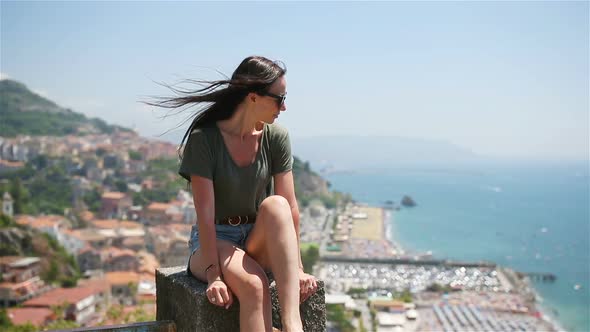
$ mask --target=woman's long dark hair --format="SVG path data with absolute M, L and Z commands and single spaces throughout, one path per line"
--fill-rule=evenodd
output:
M 250 56 L 243 60 L 233 73 L 231 79 L 212 81 L 186 80 L 187 82 L 197 84 L 204 87 L 193 91 L 180 89 L 165 85 L 179 96 L 175 97 L 160 97 L 156 102 L 145 102 L 149 105 L 171 109 L 194 106 L 200 106 L 192 116 L 193 121 L 184 135 L 180 144 L 179 150 L 194 129 L 218 121 L 228 119 L 234 114 L 238 106 L 250 92 L 262 92 L 269 88 L 275 81 L 286 73 L 286 68 L 283 63 L 270 60 L 261 56 Z

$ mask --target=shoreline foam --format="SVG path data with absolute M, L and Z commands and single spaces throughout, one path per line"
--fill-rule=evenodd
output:
M 556 331 L 566 331 L 563 325 L 556 316 L 551 314 L 551 309 L 543 305 L 543 299 L 530 280 L 527 277 L 524 281 L 526 287 L 531 291 L 532 291 L 535 299 L 535 309 L 540 312 L 542 320 L 552 327 Z M 383 235 L 385 236 L 384 240 L 388 241 L 393 247 L 400 251 L 405 252 L 402 248 L 400 243 L 397 243 L 394 239 L 393 229 L 395 229 L 394 211 L 389 211 L 385 208 L 381 208 L 383 212 L 383 224 L 384 228 Z

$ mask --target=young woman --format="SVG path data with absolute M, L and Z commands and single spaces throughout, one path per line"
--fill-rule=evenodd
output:
M 259 56 L 251 56 L 242 61 L 229 80 L 207 82 L 204 88 L 162 101 L 157 105 L 172 108 L 195 105 L 201 107 L 184 137 L 186 141 L 179 173 L 191 183 L 198 222 L 192 227 L 188 271 L 196 278 L 208 283 L 207 295 L 211 304 L 227 308 L 233 303 L 234 295 L 240 301 L 240 326 L 242 331 L 272 331 L 271 299 L 265 270 L 273 273 L 279 294 L 283 331 L 303 331 L 299 305 L 317 290 L 315 277 L 304 273 L 299 250 L 299 212 L 294 190 L 292 169 L 293 161 L 288 133 L 286 129 L 274 123 L 286 106 L 287 83 L 285 77 L 286 69 L 278 63 Z

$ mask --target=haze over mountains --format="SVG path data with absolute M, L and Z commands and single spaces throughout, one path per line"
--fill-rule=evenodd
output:
M 314 168 L 325 172 L 330 171 L 364 169 L 388 169 L 397 167 L 426 166 L 439 167 L 460 164 L 473 163 L 483 160 L 483 158 L 468 150 L 447 142 L 431 140 L 390 136 L 357 136 L 292 137 L 292 144 L 294 153 L 309 161 Z
M 309 161 L 313 168 L 322 171 L 365 169 L 375 169 L 423 165 L 434 167 L 476 162 L 483 158 L 470 151 L 447 142 L 431 140 L 390 136 L 345 136 L 303 137 L 304 133 L 291 132 L 293 154 L 298 156 L 303 160 Z M 129 130 L 122 127 L 110 125 L 100 119 L 88 119 L 82 114 L 60 107 L 53 102 L 32 92 L 22 83 L 12 80 L 0 80 L 0 114 L 3 120 L 0 126 L 0 136 L 13 136 L 19 134 L 46 135 L 59 135 L 90 132 L 111 132 L 116 128 L 120 130 Z M 184 131 L 179 130 L 175 134 L 162 138 L 178 144 Z

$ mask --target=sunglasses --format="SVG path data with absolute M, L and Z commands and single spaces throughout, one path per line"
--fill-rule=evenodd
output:
M 282 95 L 279 95 L 268 92 L 263 92 L 265 91 L 258 93 L 263 96 L 268 96 L 274 98 L 276 101 L 278 106 L 280 107 L 284 104 L 286 97 L 286 93 Z

